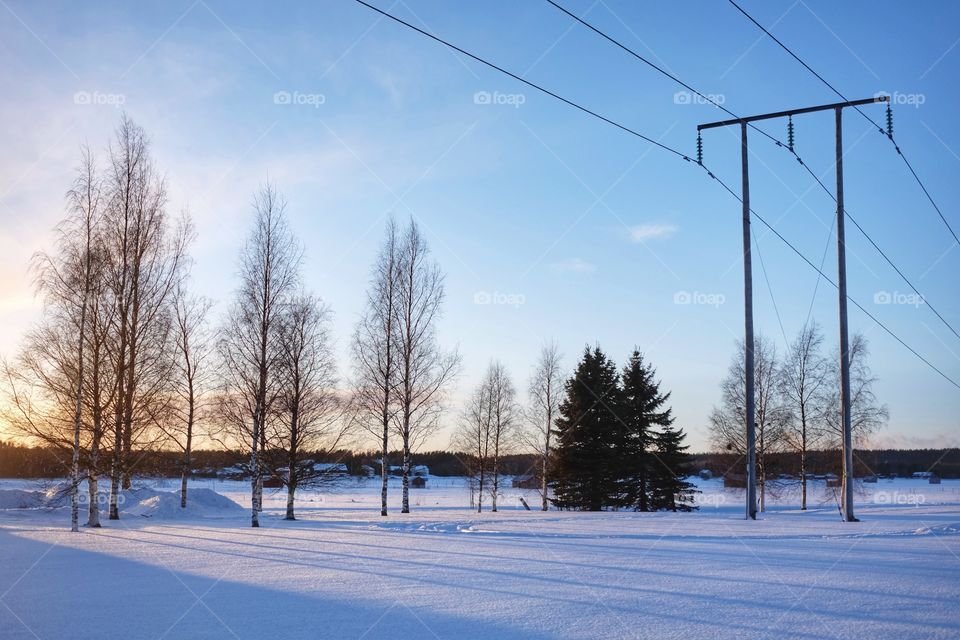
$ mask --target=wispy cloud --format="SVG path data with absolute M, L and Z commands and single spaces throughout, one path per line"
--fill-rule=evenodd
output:
M 597 267 L 592 263 L 586 261 L 578 257 L 576 257 L 553 263 L 549 267 L 557 273 L 591 273 L 596 271 Z
M 670 237 L 679 229 L 676 225 L 670 224 L 641 224 L 630 228 L 630 237 L 633 242 L 642 242 L 653 239 L 661 239 Z

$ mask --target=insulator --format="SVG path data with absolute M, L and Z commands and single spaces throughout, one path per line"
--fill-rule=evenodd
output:
M 704 163 L 702 161 L 703 159 L 703 149 L 702 138 L 700 133 L 698 130 L 697 143 L 697 162 L 700 166 Z
M 791 152 L 795 151 L 794 150 L 794 126 L 792 120 L 792 115 L 788 119 L 788 147 Z
M 893 138 L 893 121 L 892 110 L 888 101 L 886 111 L 887 136 L 891 139 Z

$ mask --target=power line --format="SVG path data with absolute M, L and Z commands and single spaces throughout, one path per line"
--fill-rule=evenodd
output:
M 882 134 L 888 138 L 927 198 L 954 239 L 956 243 L 960 245 L 960 239 L 948 221 L 908 159 L 894 139 L 891 130 L 886 131 L 859 108 L 856 110 Z M 848 100 L 844 95 L 816 71 L 733 0 L 728 0 L 734 7 L 783 49 L 792 57 L 843 100 Z
M 771 284 L 760 249 L 759 241 L 755 234 L 751 232 L 751 236 L 757 252 L 759 259 L 763 276 L 774 308 L 775 313 L 784 342 L 786 348 L 789 348 L 789 341 L 786 334 L 780 313 L 776 301 Z
M 710 178 L 715 180 L 738 201 L 742 202 L 742 198 L 705 165 L 693 162 L 689 156 L 577 103 L 572 101 L 457 46 L 363 0 L 354 1 L 397 23 L 407 27 L 466 56 L 560 101 L 619 129 L 646 141 L 686 161 L 700 166 Z M 960 389 L 960 385 L 912 348 L 851 297 L 847 295 L 847 299 L 905 348 L 956 388 Z M 825 280 L 837 289 L 837 284 L 830 278 L 762 217 L 751 208 L 750 212 L 754 216 Z
M 554 0 L 544 0 L 549 4 L 582 25 L 663 75 L 736 119 L 741 119 L 737 114 L 661 67 L 584 19 L 574 14 Z M 874 248 L 914 292 L 924 300 L 925 304 L 959 340 L 960 334 L 926 298 L 902 271 L 880 247 L 844 206 L 844 213 Z M 798 162 L 832 200 L 836 203 L 836 196 L 804 161 L 795 150 L 792 139 L 792 127 L 789 144 L 785 144 L 774 136 L 757 127 L 752 122 L 747 125 L 765 136 L 777 145 L 792 154 Z M 801 60 L 796 58 L 846 101 L 848 100 Z M 876 127 L 883 131 L 859 106 L 854 105 L 855 109 Z M 819 280 L 814 287 L 814 297 L 819 284 Z
M 634 57 L 666 77 L 672 80 L 697 96 L 735 118 L 738 116 L 708 95 L 702 93 L 676 76 L 620 42 L 568 10 L 553 0 L 546 0 L 549 4 Z M 779 145 L 786 147 L 782 141 L 751 123 L 748 126 Z
M 650 137 L 644 135 L 626 126 L 616 122 L 590 109 L 570 100 L 478 56 L 471 53 L 439 37 L 362 0 L 354 0 L 360 4 L 382 15 L 456 51 L 476 61 L 504 74 L 564 103 L 648 142 L 685 160 L 690 161 L 688 156 Z
M 807 316 L 803 326 L 805 330 L 809 324 L 812 314 L 821 277 L 818 275 L 809 307 Z M 830 246 L 834 228 L 836 224 L 835 218 L 832 222 L 825 247 L 821 258 L 819 270 L 823 270 L 828 252 Z
M 960 389 L 960 385 L 907 344 L 848 294 L 847 299 L 869 318 L 904 347 L 952 385 Z M 821 277 L 835 288 L 839 288 L 837 284 L 830 278 L 762 217 L 751 208 L 750 212 L 754 216 L 805 262 L 819 273 Z M 725 183 L 709 171 L 708 175 L 716 180 L 729 193 L 736 199 L 742 203 L 741 197 Z

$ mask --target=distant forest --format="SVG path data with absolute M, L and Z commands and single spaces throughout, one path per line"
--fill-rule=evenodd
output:
M 960 478 L 960 448 L 946 449 L 889 449 L 856 451 L 856 471 L 858 476 L 874 474 L 908 476 L 915 472 L 931 471 L 944 478 Z M 0 441 L 0 478 L 52 478 L 65 476 L 71 452 L 50 447 L 28 447 Z M 237 450 L 199 450 L 194 452 L 193 477 L 214 476 L 223 469 L 241 467 L 249 462 L 249 453 Z M 430 451 L 413 454 L 413 464 L 427 466 L 433 476 L 466 476 L 471 462 L 468 456 L 446 451 Z M 139 460 L 134 475 L 171 477 L 179 476 L 181 455 L 174 451 L 150 451 L 137 453 L 134 457 Z M 364 475 L 364 465 L 378 471 L 375 461 L 380 459 L 377 452 L 328 451 L 305 454 L 304 458 L 318 462 L 343 463 L 350 475 Z M 727 453 L 693 453 L 689 470 L 692 475 L 706 468 L 717 477 L 727 472 L 742 473 L 743 462 L 739 454 Z M 504 455 L 500 460 L 501 472 L 509 476 L 535 474 L 539 458 L 533 454 Z M 812 473 L 839 472 L 840 453 L 836 451 L 808 451 L 808 467 Z M 768 477 L 774 478 L 781 474 L 794 475 L 799 467 L 799 455 L 792 453 L 769 454 Z M 390 465 L 400 465 L 403 453 L 396 451 L 387 456 Z

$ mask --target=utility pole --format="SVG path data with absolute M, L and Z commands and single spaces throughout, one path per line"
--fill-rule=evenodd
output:
M 742 220 L 744 275 L 745 333 L 744 343 L 746 422 L 747 459 L 746 480 L 746 518 L 755 520 L 757 510 L 756 487 L 755 372 L 752 277 L 752 261 L 751 244 L 748 153 L 747 122 L 741 122 L 742 200 Z
M 842 441 L 842 510 L 845 522 L 855 522 L 853 499 L 853 477 L 852 425 L 850 411 L 850 377 L 844 220 L 842 156 L 842 112 L 844 108 L 876 103 L 889 102 L 889 97 L 880 95 L 873 98 L 808 107 L 698 125 L 698 162 L 701 161 L 699 135 L 702 130 L 739 124 L 741 131 L 743 230 L 744 262 L 745 340 L 745 400 L 746 408 L 745 425 L 747 445 L 747 476 L 746 515 L 748 519 L 756 519 L 756 476 L 754 348 L 750 220 L 747 129 L 755 121 L 789 117 L 796 115 L 831 110 L 835 112 L 836 134 L 836 151 L 838 264 L 839 316 L 840 346 Z M 789 147 L 793 152 L 791 127 Z
M 841 401 L 842 407 L 841 412 L 843 435 L 842 449 L 843 461 L 842 488 L 844 520 L 848 522 L 855 522 L 853 502 L 853 473 L 852 424 L 850 412 L 850 365 L 848 331 L 847 289 L 845 247 L 845 221 L 843 201 L 842 132 L 842 106 L 835 109 L 836 133 L 836 179 L 838 262 L 839 319 L 840 341 Z

